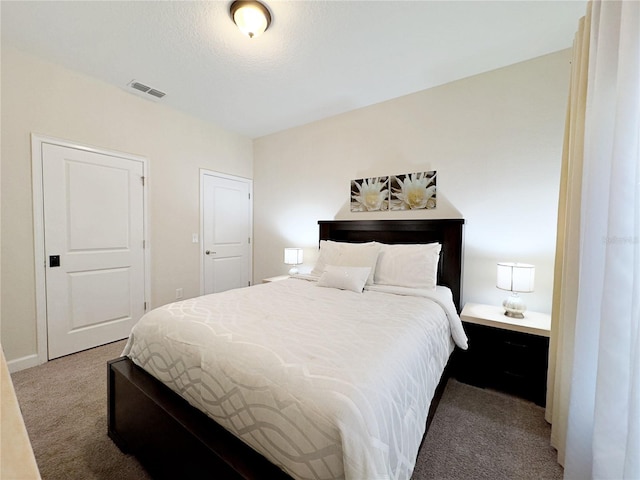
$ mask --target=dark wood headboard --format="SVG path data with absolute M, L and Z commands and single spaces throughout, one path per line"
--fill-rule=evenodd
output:
M 438 284 L 447 286 L 452 290 L 455 306 L 461 312 L 462 279 L 463 229 L 464 219 L 420 220 L 409 220 L 340 220 L 318 221 L 319 227 L 319 239 L 357 243 L 371 241 L 376 241 L 389 244 L 419 244 L 437 242 L 442 244 L 438 274 Z

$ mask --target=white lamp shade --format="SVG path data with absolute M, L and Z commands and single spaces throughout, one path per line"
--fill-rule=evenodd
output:
M 298 265 L 303 263 L 303 252 L 302 248 L 284 248 L 284 263 L 288 265 Z
M 271 20 L 270 15 L 264 5 L 256 1 L 242 1 L 233 3 L 232 10 L 233 19 L 240 31 L 251 38 L 259 37 L 268 27 Z
M 512 263 L 502 262 L 497 264 L 497 288 L 514 292 L 534 292 L 534 287 L 535 269 L 534 265 L 519 263 Z

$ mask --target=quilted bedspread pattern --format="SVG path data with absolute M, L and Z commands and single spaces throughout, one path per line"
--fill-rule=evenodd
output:
M 429 404 L 453 346 L 450 322 L 460 320 L 448 318 L 443 308 L 429 298 L 367 290 L 361 294 L 318 286 L 315 282 L 297 279 L 288 279 L 169 304 L 149 312 L 135 326 L 124 353 L 140 366 L 295 478 L 304 479 L 410 479 L 424 431 Z

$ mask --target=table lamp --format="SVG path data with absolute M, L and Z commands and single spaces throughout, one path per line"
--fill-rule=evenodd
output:
M 284 263 L 288 265 L 293 265 L 289 271 L 289 275 L 294 275 L 298 273 L 297 265 L 302 264 L 303 262 L 303 252 L 302 248 L 284 248 Z
M 505 310 L 505 315 L 509 317 L 523 319 L 526 307 L 518 293 L 534 292 L 534 285 L 535 269 L 534 265 L 519 263 L 501 262 L 497 264 L 497 288 L 504 290 L 511 291 L 511 295 L 502 303 Z

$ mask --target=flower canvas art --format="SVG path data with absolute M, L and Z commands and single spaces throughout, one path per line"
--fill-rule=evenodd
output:
M 389 177 L 376 177 L 353 180 L 351 182 L 351 201 L 350 203 L 352 212 L 378 211 L 388 210 L 389 206 Z
M 428 171 L 392 176 L 390 178 L 390 210 L 405 210 L 432 209 L 436 208 L 436 171 Z

